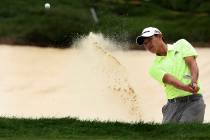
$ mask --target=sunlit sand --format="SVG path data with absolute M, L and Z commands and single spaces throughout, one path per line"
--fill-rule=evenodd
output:
M 117 44 L 103 37 L 102 35 L 91 34 L 74 43 L 73 47 L 66 49 L 43 48 L 37 47 L 0 45 L 0 116 L 30 117 L 34 118 L 45 117 L 77 117 L 81 119 L 90 119 L 132 122 L 141 120 L 147 122 L 161 122 L 162 118 L 161 109 L 166 100 L 161 85 L 150 77 L 147 71 L 154 57 L 153 55 L 145 51 L 133 51 L 116 49 Z M 195 48 L 198 52 L 199 56 L 197 60 L 200 68 L 200 78 L 202 85 L 202 89 L 206 105 L 205 122 L 210 121 L 210 113 L 209 108 L 210 96 L 210 79 L 209 75 L 210 71 L 210 60 L 208 56 L 210 53 L 210 49 L 206 48 Z

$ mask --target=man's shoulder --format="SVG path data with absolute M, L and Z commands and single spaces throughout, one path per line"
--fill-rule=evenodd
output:
M 181 39 L 179 40 L 173 44 L 175 46 L 175 50 L 179 52 L 182 52 L 183 53 L 183 57 L 190 56 L 197 56 L 197 53 L 194 47 L 185 39 Z
M 179 50 L 193 48 L 193 46 L 185 39 L 180 39 L 173 44 L 173 46 L 177 49 L 175 50 Z
M 180 39 L 176 41 L 173 45 L 178 46 L 182 46 L 191 44 L 185 39 Z

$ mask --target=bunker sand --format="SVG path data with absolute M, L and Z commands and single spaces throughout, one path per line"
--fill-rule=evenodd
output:
M 162 117 L 161 112 L 161 108 L 165 102 L 165 96 L 162 87 L 150 77 L 147 71 L 154 57 L 150 53 L 143 51 L 132 51 L 112 50 L 118 45 L 99 35 L 92 34 L 77 41 L 71 49 L 61 49 L 15 46 L 1 45 L 0 50 L 0 75 L 1 79 L 0 84 L 0 116 L 31 117 L 31 118 L 48 117 L 77 117 L 81 119 L 96 119 L 104 121 L 108 120 L 115 121 L 115 120 L 129 122 L 141 121 L 150 122 L 161 122 Z M 209 72 L 210 74 L 210 60 L 207 58 L 210 53 L 210 49 L 197 49 L 199 56 L 197 59 L 200 70 L 200 79 L 202 83 L 202 89 L 206 104 L 205 122 L 209 122 L 210 118 L 209 105 L 210 99 L 209 95 L 210 91 L 209 85 L 210 81 Z

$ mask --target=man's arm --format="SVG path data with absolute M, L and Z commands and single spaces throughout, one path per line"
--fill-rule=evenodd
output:
M 193 88 L 197 91 L 199 90 L 199 88 L 197 84 L 198 79 L 199 75 L 199 71 L 196 60 L 194 56 L 188 56 L 190 57 L 186 57 L 184 58 L 187 65 L 188 65 L 192 78 L 191 84 Z
M 191 73 L 192 79 L 192 83 L 197 83 L 198 78 L 199 74 L 199 71 L 196 60 L 194 56 L 189 56 L 191 57 L 186 57 L 184 58 L 186 63 L 188 66 Z
M 167 75 L 166 73 L 163 77 L 163 81 L 166 85 L 167 84 L 171 85 L 177 88 L 188 92 L 195 93 L 195 92 L 194 88 L 189 85 L 186 85 L 184 84 L 173 76 L 173 75 L 167 73 Z

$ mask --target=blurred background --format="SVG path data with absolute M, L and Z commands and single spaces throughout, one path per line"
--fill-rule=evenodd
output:
M 158 28 L 163 32 L 165 37 L 168 42 L 173 42 L 180 38 L 184 38 L 193 43 L 205 43 L 199 46 L 206 46 L 210 40 L 210 0 L 41 0 L 43 1 L 35 0 L 19 0 L 17 1 L 11 0 L 1 1 L 0 10 L 0 44 L 32 45 L 47 47 L 56 47 L 63 48 L 70 47 L 76 38 L 86 35 L 90 32 L 102 33 L 106 36 L 122 42 L 128 42 L 133 45 L 129 46 L 132 48 L 137 48 L 135 45 L 135 39 L 137 35 L 141 33 L 142 29 L 148 26 L 154 26 Z M 46 9 L 44 6 L 45 2 L 50 4 L 50 9 Z

